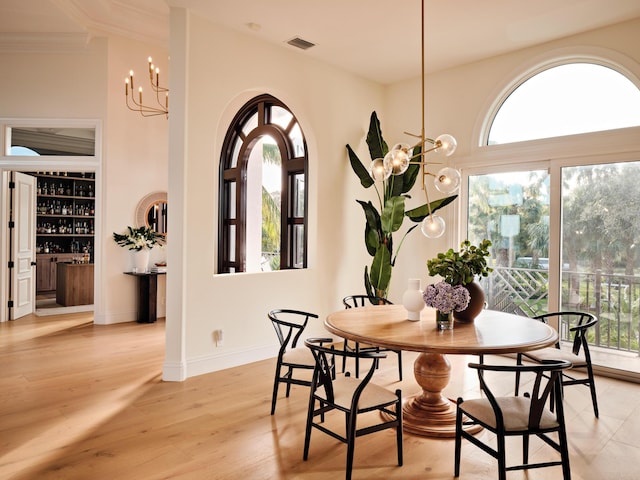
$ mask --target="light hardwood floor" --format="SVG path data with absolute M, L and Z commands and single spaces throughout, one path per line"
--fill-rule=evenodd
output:
M 107 326 L 93 325 L 91 314 L 84 313 L 61 316 L 29 317 L 0 325 L 0 479 L 35 479 L 129 480 L 164 479 L 293 479 L 344 479 L 345 446 L 318 431 L 313 432 L 309 461 L 301 460 L 308 389 L 294 386 L 289 399 L 280 393 L 275 416 L 269 416 L 274 359 L 191 378 L 184 382 L 161 382 L 165 324 L 122 324 Z M 599 377 L 597 381 L 601 418 L 594 419 L 586 387 L 566 388 L 566 405 L 573 480 L 639 479 L 638 464 L 640 449 L 640 385 Z M 453 477 L 453 441 L 424 438 L 404 434 L 405 466 L 396 466 L 393 432 L 385 431 L 357 439 L 353 479 L 449 479 Z M 495 460 L 474 447 L 464 442 L 461 479 L 497 479 Z M 451 355 L 453 378 L 446 392 L 450 396 L 478 396 L 477 379 L 464 365 L 475 358 Z M 411 374 L 415 354 L 404 354 L 405 381 L 398 384 L 395 354 L 383 361 L 374 381 L 395 389 L 399 384 L 406 395 L 417 389 Z M 559 466 L 537 470 L 510 473 L 508 479 L 548 480 L 562 478 Z M 534 440 L 532 458 L 546 458 L 548 449 Z M 505 393 L 512 389 L 512 379 L 504 382 Z M 519 443 L 509 450 L 519 457 Z M 511 361 L 494 357 L 487 361 Z

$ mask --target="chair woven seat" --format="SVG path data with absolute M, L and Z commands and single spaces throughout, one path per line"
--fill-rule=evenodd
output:
M 541 363 L 546 361 L 561 360 L 565 360 L 571 362 L 573 368 L 582 367 L 588 365 L 584 358 L 567 351 L 551 347 L 541 349 L 528 352 L 524 355 L 529 359 Z
M 391 404 L 397 401 L 395 393 L 377 385 L 369 383 L 362 392 L 358 401 L 357 408 L 363 410 L 367 410 L 379 405 L 387 404 Z M 338 406 L 347 410 L 351 408 L 351 402 L 356 390 L 361 383 L 360 380 L 349 376 L 339 375 L 333 382 L 333 391 L 334 397 L 333 402 Z M 319 390 L 317 393 L 319 398 L 327 400 L 326 392 Z
M 497 397 L 496 400 L 504 416 L 504 429 L 509 432 L 520 431 L 527 429 L 529 421 L 529 417 L 531 406 L 531 399 L 524 397 Z M 473 399 L 464 401 L 464 412 L 484 424 L 497 429 L 495 412 L 489 400 L 485 399 Z M 548 410 L 544 410 L 542 414 L 539 426 L 542 429 L 552 429 L 558 427 L 558 422 L 554 414 Z
M 312 354 L 307 347 L 300 347 L 288 351 L 283 354 L 282 358 L 282 362 L 295 364 L 306 365 L 313 367 L 315 365 L 315 361 Z

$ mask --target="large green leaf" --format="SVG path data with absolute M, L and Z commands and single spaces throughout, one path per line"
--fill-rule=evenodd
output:
M 374 184 L 374 180 L 370 175 L 368 169 L 364 166 L 350 146 L 347 143 L 346 147 L 348 151 L 349 158 L 351 166 L 353 170 L 359 178 L 361 183 L 364 188 L 368 188 Z
M 380 215 L 371 202 L 365 202 L 361 200 L 356 200 L 362 207 L 365 214 L 366 221 L 365 230 L 365 243 L 368 253 L 372 256 L 374 256 L 382 239 L 382 228 Z
M 370 278 L 372 287 L 377 291 L 381 291 L 386 292 L 388 289 L 391 277 L 392 270 L 391 261 L 391 256 L 389 251 L 385 245 L 381 244 L 374 257 L 371 267 L 371 273 Z
M 382 136 L 380 124 L 375 110 L 371 115 L 370 122 L 369 131 L 366 138 L 366 142 L 369 148 L 371 159 L 373 160 L 384 157 L 388 151 L 388 147 Z
M 404 219 L 405 197 L 400 196 L 390 198 L 386 202 L 381 216 L 382 229 L 385 234 L 389 234 L 398 230 L 402 224 Z
M 365 226 L 365 243 L 368 253 L 372 256 L 374 256 L 380 243 L 380 239 L 379 232 L 375 230 L 370 228 L 368 222 Z
M 356 200 L 362 207 L 364 211 L 367 223 L 369 227 L 375 230 L 381 230 L 381 222 L 379 213 L 370 201 L 366 202 L 361 200 Z
M 416 222 L 420 222 L 429 215 L 429 210 L 427 204 L 423 204 L 423 205 L 405 212 L 405 215 L 412 221 Z M 454 201 L 457 197 L 457 195 L 447 197 L 430 202 L 431 211 L 434 212 L 443 207 L 449 204 Z

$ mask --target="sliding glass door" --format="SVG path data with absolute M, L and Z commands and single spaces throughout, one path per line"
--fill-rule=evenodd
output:
M 549 173 L 545 170 L 528 170 L 526 171 L 491 173 L 468 176 L 467 238 L 475 244 L 486 238 L 492 241 L 491 256 L 492 275 L 482 281 L 486 293 L 488 308 L 531 316 L 547 312 L 549 264 Z
M 598 359 L 607 366 L 638 371 L 640 300 L 640 255 L 637 251 L 640 247 L 640 162 L 626 162 L 562 168 L 562 250 L 561 303 L 562 309 L 588 311 L 599 317 L 599 324 L 591 334 L 590 341 L 599 353 Z M 561 331 L 561 336 L 567 336 L 568 332 Z

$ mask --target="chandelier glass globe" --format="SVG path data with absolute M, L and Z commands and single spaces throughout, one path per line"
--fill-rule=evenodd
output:
M 385 168 L 384 160 L 381 158 L 377 158 L 372 161 L 369 166 L 368 170 L 371 177 L 376 181 L 383 181 L 391 176 L 391 168 Z
M 424 218 L 421 224 L 421 230 L 424 236 L 428 238 L 433 238 L 433 239 L 441 237 L 445 231 L 445 222 L 443 218 L 435 214 L 431 214 Z

